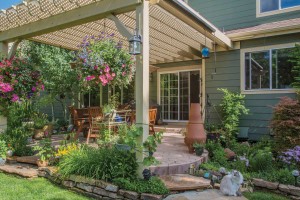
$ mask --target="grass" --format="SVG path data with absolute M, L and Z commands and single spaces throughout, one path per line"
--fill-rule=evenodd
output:
M 30 180 L 17 177 L 0 173 L 0 199 L 11 200 L 69 200 L 86 200 L 90 199 L 72 192 L 54 185 L 54 184 L 43 178 L 38 178 Z
M 249 193 L 251 192 L 246 192 L 242 194 L 249 200 L 289 200 L 289 198 L 276 194 L 265 192 L 257 192 Z

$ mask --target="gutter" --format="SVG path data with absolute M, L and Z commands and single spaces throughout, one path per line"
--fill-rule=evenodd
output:
M 199 21 L 208 29 L 212 32 L 215 32 L 217 28 L 215 27 L 210 23 L 203 17 L 189 6 L 188 4 L 181 0 L 171 0 L 171 3 L 175 4 L 179 9 L 183 11 L 189 15 L 197 21 Z

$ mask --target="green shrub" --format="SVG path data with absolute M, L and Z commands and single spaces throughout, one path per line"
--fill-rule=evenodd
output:
M 156 194 L 161 195 L 170 193 L 169 192 L 169 191 L 164 184 L 159 178 L 155 177 L 150 177 L 152 178 L 148 181 L 139 179 L 137 180 L 130 180 L 122 178 L 118 178 L 113 180 L 113 183 L 117 185 L 121 188 L 127 190 L 133 191 L 141 193 L 145 193 Z
M 33 155 L 33 152 L 31 147 L 27 146 L 28 144 L 28 137 L 30 137 L 32 133 L 26 130 L 26 128 L 22 127 L 18 127 L 20 128 L 8 129 L 2 134 L 1 133 L 1 138 L 8 144 L 10 145 L 13 150 L 15 156 L 29 156 Z
M 266 148 L 262 150 L 260 149 L 257 150 L 257 153 L 250 155 L 249 159 L 250 169 L 251 171 L 256 172 L 263 171 L 267 171 L 272 170 L 274 166 L 273 157 L 270 148 L 266 147 Z
M 121 151 L 114 148 L 101 148 L 97 149 L 90 147 L 85 146 L 77 150 L 71 152 L 65 156 L 63 158 L 59 163 L 59 169 L 60 173 L 64 176 L 68 176 L 73 174 L 108 181 L 110 181 L 116 178 L 121 178 L 132 179 L 136 178 L 136 174 L 138 165 L 136 161 L 135 153 L 128 151 Z
M 266 180 L 272 182 L 278 182 L 284 184 L 294 184 L 295 179 L 294 178 L 291 171 L 287 169 L 278 169 L 274 168 L 273 170 L 266 172 L 256 172 L 251 174 L 253 178 L 258 178 Z

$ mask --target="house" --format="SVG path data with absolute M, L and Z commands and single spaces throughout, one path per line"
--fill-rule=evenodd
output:
M 216 88 L 227 88 L 233 91 L 240 91 L 246 95 L 246 105 L 250 110 L 250 114 L 242 117 L 241 126 L 247 128 L 250 139 L 257 140 L 262 136 L 270 134 L 269 121 L 273 115 L 271 106 L 276 104 L 281 96 L 295 96 L 294 91 L 289 87 L 292 79 L 290 71 L 291 66 L 287 64 L 287 53 L 300 39 L 300 4 L 299 0 L 185 0 L 104 0 L 64 1 L 59 4 L 34 0 L 10 8 L 0 15 L 3 19 L 0 34 L 0 48 L 6 52 L 5 42 L 13 42 L 19 39 L 28 39 L 52 45 L 70 49 L 76 49 L 78 44 L 86 34 L 95 34 L 101 31 L 116 32 L 118 37 L 128 46 L 128 38 L 137 27 L 143 36 L 145 50 L 142 58 L 138 58 L 137 79 L 134 85 L 128 88 L 106 87 L 95 88 L 95 91 L 85 96 L 85 106 L 102 105 L 108 102 L 109 95 L 119 92 L 122 104 L 136 93 L 138 119 L 146 123 L 147 106 L 149 99 L 161 105 L 162 111 L 160 115 L 163 120 L 170 123 L 184 123 L 188 121 L 190 103 L 202 103 L 202 112 L 208 122 L 216 122 L 220 121 L 218 105 L 223 95 Z M 201 59 L 201 51 L 206 46 L 211 50 L 210 59 Z M 27 19 L 14 24 L 21 16 L 16 14 L 25 12 Z M 41 18 L 35 18 L 31 16 L 34 11 Z M 47 9 L 55 10 L 48 13 Z

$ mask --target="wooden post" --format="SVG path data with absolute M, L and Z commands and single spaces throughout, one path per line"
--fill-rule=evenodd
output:
M 0 61 L 2 57 L 7 58 L 8 54 L 8 43 L 4 42 L 0 42 Z M 7 127 L 7 118 L 3 116 L 0 115 L 0 133 L 6 129 Z
M 201 102 L 201 107 L 202 111 L 201 111 L 203 120 L 205 123 L 205 116 L 206 100 L 206 86 L 205 88 L 206 83 L 206 79 L 205 64 L 205 59 L 202 59 L 201 74 L 201 91 L 202 95 Z
M 136 72 L 135 81 L 136 89 L 135 87 L 136 111 L 136 125 L 143 128 L 143 132 L 142 136 L 138 140 L 138 144 L 142 145 L 147 138 L 149 134 L 149 55 L 150 57 L 149 50 L 149 1 L 143 1 L 143 3 L 137 7 L 136 12 L 136 25 L 139 33 L 142 37 L 142 54 L 136 57 Z M 144 156 L 142 152 L 137 154 L 137 159 L 139 164 L 139 168 L 138 172 L 140 177 L 142 177 L 142 172 L 144 168 L 142 163 Z

